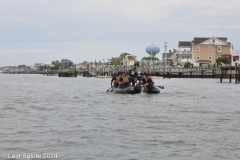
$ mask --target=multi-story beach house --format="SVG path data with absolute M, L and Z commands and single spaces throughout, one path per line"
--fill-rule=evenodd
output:
M 167 65 L 177 65 L 178 63 L 178 57 L 179 59 L 178 54 L 178 52 L 175 48 L 173 51 L 171 50 L 170 49 L 168 53 L 162 53 L 162 58 L 163 60 L 167 60 Z
M 32 70 L 37 71 L 41 68 L 39 67 L 46 65 L 43 63 L 35 63 L 34 65 L 30 67 Z
M 221 58 L 227 58 L 229 61 L 226 63 L 229 64 L 231 63 L 231 53 L 230 55 L 231 47 L 231 43 L 229 42 L 227 42 L 227 38 L 225 37 L 193 37 L 195 38 L 191 41 L 179 41 L 178 45 L 179 49 L 179 51 L 183 48 L 189 48 L 190 50 L 190 52 L 188 52 L 189 60 L 191 62 L 193 62 L 194 66 L 200 66 L 203 64 L 214 64 L 216 63 L 216 59 Z M 179 55 L 180 57 L 181 55 L 181 51 Z
M 68 67 L 73 66 L 73 62 L 70 60 L 66 59 L 62 59 L 61 61 L 61 65 L 64 67 Z

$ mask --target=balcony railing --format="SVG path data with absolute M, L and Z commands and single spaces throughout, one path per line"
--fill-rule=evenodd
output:
M 188 59 L 182 59 L 179 61 L 184 62 L 190 62 L 192 60 Z
M 192 54 L 192 51 L 179 51 L 176 53 L 181 55 L 182 54 Z

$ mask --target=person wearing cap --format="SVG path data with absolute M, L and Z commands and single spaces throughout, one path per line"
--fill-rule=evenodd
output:
M 146 74 L 146 82 L 147 83 L 140 85 L 145 87 L 150 90 L 154 87 L 153 86 L 154 82 L 152 80 L 149 74 Z
M 146 78 L 144 74 L 143 73 L 139 73 L 141 74 L 137 77 L 138 84 L 141 85 L 146 83 Z
M 129 71 L 129 83 L 132 83 L 133 86 L 135 86 L 135 82 L 138 75 L 138 73 L 136 71 L 136 67 L 135 67 Z
M 120 84 L 122 88 L 125 88 L 129 86 L 129 79 L 127 75 L 126 76 L 125 72 L 123 72 L 121 77 L 120 80 L 119 84 Z

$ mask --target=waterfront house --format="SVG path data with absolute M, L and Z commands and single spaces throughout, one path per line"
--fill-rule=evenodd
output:
M 30 67 L 32 70 L 36 71 L 40 70 L 40 67 L 46 65 L 43 63 L 34 63 L 34 65 Z
M 18 68 L 17 72 L 18 71 L 23 72 L 28 71 L 29 67 L 28 69 L 28 66 L 24 65 L 18 65 L 17 69 Z
M 191 41 L 179 41 L 178 45 L 179 49 L 179 51 L 183 48 L 189 48 L 190 50 L 191 51 L 187 54 L 191 54 L 191 56 L 193 56 L 188 58 L 193 62 L 194 66 L 200 66 L 203 64 L 214 64 L 216 63 L 216 59 L 221 58 L 226 58 L 230 60 L 226 63 L 229 64 L 230 64 L 231 60 L 231 56 L 230 52 L 231 48 L 231 43 L 229 42 L 227 42 L 227 38 L 225 37 L 193 37 L 195 38 Z
M 18 68 L 29 68 L 25 65 L 18 65 Z
M 136 65 L 137 60 L 137 56 L 133 55 L 126 55 L 123 60 L 123 61 L 120 62 L 125 66 L 127 66 L 127 69 L 131 69 L 134 65 L 135 63 Z
M 194 62 L 192 58 L 192 52 L 189 50 L 184 49 L 184 51 L 177 51 L 178 59 L 178 64 L 183 65 L 188 62 L 194 64 Z
M 88 71 L 91 74 L 100 73 L 105 72 L 107 66 L 106 63 L 100 61 L 98 62 L 94 61 L 96 62 L 90 62 L 84 61 L 82 62 L 77 64 L 76 68 L 78 72 L 82 72 L 86 71 L 84 72 Z
M 2 70 L 4 72 L 11 72 L 18 67 L 14 66 L 4 66 Z
M 68 67 L 73 66 L 73 62 L 70 60 L 66 59 L 62 59 L 61 62 L 61 66 L 64 67 Z
M 168 53 L 163 53 L 162 55 L 162 59 L 166 61 L 167 61 L 167 65 L 177 65 L 178 63 L 178 57 L 179 59 L 178 54 L 179 54 L 177 50 L 175 48 L 172 52 L 170 49 Z

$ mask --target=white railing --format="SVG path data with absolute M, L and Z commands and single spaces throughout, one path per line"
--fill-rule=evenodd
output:
M 192 54 L 192 51 L 178 51 L 177 54 Z
M 189 59 L 181 59 L 180 62 L 191 62 L 191 60 Z

